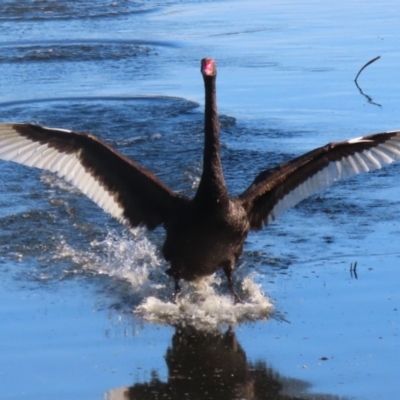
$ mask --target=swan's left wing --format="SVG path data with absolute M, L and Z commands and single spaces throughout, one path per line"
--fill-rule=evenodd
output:
M 381 168 L 384 164 L 389 164 L 400 159 L 400 131 L 391 131 L 357 138 L 342 142 L 331 143 L 296 158 L 275 168 L 261 172 L 246 191 L 240 195 L 239 199 L 247 212 L 252 229 L 259 229 L 277 216 L 313 194 L 329 186 L 335 182 L 343 178 Z
M 132 227 L 145 226 L 149 229 L 154 229 L 157 225 L 164 224 L 179 206 L 186 200 L 171 190 L 165 185 L 152 173 L 121 154 L 105 143 L 93 136 L 88 134 L 28 124 L 10 124 L 0 123 L 0 159 L 12 161 L 28 166 L 48 170 L 55 173 L 69 181 L 108 213 L 119 220 L 128 224 Z

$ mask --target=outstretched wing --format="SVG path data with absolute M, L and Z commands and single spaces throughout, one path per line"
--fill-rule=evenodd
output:
M 247 212 L 252 229 L 258 229 L 272 220 L 279 214 L 287 210 L 306 198 L 339 180 L 346 177 L 374 170 L 400 159 L 400 131 L 391 131 L 357 138 L 343 142 L 331 143 L 296 158 L 275 168 L 261 172 L 249 187 L 239 198 Z
M 149 229 L 153 229 L 167 220 L 174 207 L 185 200 L 172 191 L 160 181 L 149 171 L 135 163 L 92 135 L 65 130 L 49 128 L 30 124 L 9 124 L 1 123 L 0 128 L 0 159 L 6 160 L 54 172 L 69 181 L 108 213 L 122 222 L 127 223 L 132 227 L 144 225 Z

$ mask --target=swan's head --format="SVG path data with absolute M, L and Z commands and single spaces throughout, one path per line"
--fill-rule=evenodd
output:
M 207 77 L 212 77 L 216 76 L 217 72 L 215 61 L 211 58 L 203 58 L 201 61 L 201 72 L 204 77 L 209 76 Z

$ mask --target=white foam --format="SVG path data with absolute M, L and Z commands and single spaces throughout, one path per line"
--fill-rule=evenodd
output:
M 241 286 L 241 292 L 244 302 L 235 304 L 230 294 L 221 294 L 219 288 L 221 281 L 213 275 L 194 284 L 183 284 L 183 289 L 177 304 L 171 301 L 167 301 L 154 297 L 149 297 L 144 300 L 141 305 L 136 308 L 135 313 L 140 315 L 146 320 L 154 323 L 174 325 L 191 325 L 199 329 L 213 329 L 228 325 L 236 325 L 242 322 L 247 322 L 269 318 L 272 312 L 272 304 L 262 291 L 260 286 L 254 282 L 254 276 L 250 275 L 243 279 Z
M 188 324 L 200 329 L 210 329 L 268 318 L 271 314 L 273 307 L 268 297 L 262 292 L 261 285 L 255 283 L 255 275 L 251 274 L 240 277 L 243 272 L 237 274 L 237 289 L 244 303 L 234 304 L 233 298 L 227 289 L 225 278 L 218 275 L 213 275 L 193 283 L 181 282 L 182 290 L 177 303 L 173 302 L 173 280 L 163 272 L 167 266 L 162 264 L 155 247 L 141 231 L 136 237 L 127 235 L 123 237 L 114 233 L 109 233 L 104 242 L 96 244 L 107 248 L 107 262 L 99 267 L 98 272 L 123 279 L 130 283 L 134 292 L 140 295 L 141 303 L 134 308 L 133 312 L 148 322 L 166 325 L 183 325 Z

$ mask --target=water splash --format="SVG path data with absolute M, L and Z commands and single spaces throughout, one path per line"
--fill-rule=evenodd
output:
M 122 291 L 117 294 L 122 307 L 126 309 L 127 305 L 121 303 L 128 302 L 129 311 L 147 322 L 165 325 L 179 326 L 190 325 L 203 330 L 211 330 L 226 326 L 232 326 L 240 323 L 266 319 L 271 316 L 273 307 L 269 299 L 262 291 L 261 286 L 255 282 L 256 275 L 244 267 L 240 268 L 236 273 L 237 290 L 244 302 L 235 305 L 232 297 L 227 288 L 225 278 L 218 273 L 194 282 L 181 282 L 182 290 L 177 303 L 173 302 L 173 280 L 163 272 L 167 267 L 161 259 L 157 247 L 149 240 L 144 231 L 140 231 L 134 236 L 128 232 L 122 233 L 111 231 L 104 240 L 91 242 L 92 247 L 96 250 L 90 254 L 83 254 L 76 252 L 64 242 L 60 243 L 64 249 L 59 254 L 71 258 L 75 263 L 79 263 L 85 271 L 100 275 L 105 275 L 115 280 L 126 283 L 117 288 Z
M 143 231 L 138 230 L 134 236 L 128 233 L 120 234 L 113 232 L 109 232 L 105 240 L 100 242 L 92 242 L 92 246 L 99 247 L 106 256 L 97 267 L 98 274 L 105 274 L 111 277 L 125 280 L 130 284 L 132 292 L 138 293 L 144 296 L 152 295 L 161 290 L 166 286 L 163 277 L 164 273 L 160 267 L 161 262 L 158 256 L 156 246 L 150 242 Z
M 148 297 L 136 308 L 135 313 L 142 316 L 146 320 L 150 322 L 179 326 L 190 325 L 198 329 L 213 329 L 230 325 L 270 318 L 272 311 L 272 304 L 262 291 L 260 286 L 254 282 L 254 276 L 248 275 L 243 280 L 239 291 L 244 299 L 243 303 L 234 304 L 234 301 L 230 293 L 221 293 L 221 280 L 216 274 L 194 283 L 184 283 L 181 295 L 177 302 L 167 301 L 154 297 Z

